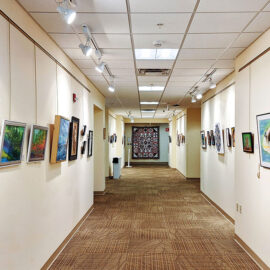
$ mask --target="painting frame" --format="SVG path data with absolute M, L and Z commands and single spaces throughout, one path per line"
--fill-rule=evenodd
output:
M 232 127 L 231 130 L 232 146 L 233 147 L 235 147 L 235 127 Z
M 214 130 L 215 136 L 215 143 L 217 151 L 218 154 L 223 155 L 225 154 L 224 139 L 224 132 L 220 123 L 219 122 L 215 124 L 215 132 Z
M 6 120 L 3 120 L 2 123 L 0 141 L 0 167 L 7 167 L 21 164 L 22 160 L 23 150 L 24 143 L 26 130 L 27 128 L 27 124 L 25 123 L 18 122 Z M 19 149 L 19 158 L 15 160 L 11 161 L 2 161 L 3 159 L 3 153 L 5 146 L 5 142 L 7 130 L 6 131 L 7 126 L 20 127 L 24 128 L 24 129 L 21 140 Z
M 249 132 L 244 132 L 243 131 L 242 136 L 243 152 L 249 153 L 253 154 L 251 153 L 254 153 L 254 137 L 253 133 Z M 250 141 L 250 149 L 248 149 L 245 145 L 245 137 L 247 137 Z
M 256 116 L 257 124 L 258 139 L 259 147 L 260 162 L 260 166 L 264 168 L 270 169 L 270 113 L 264 113 L 266 114 L 261 114 Z
M 68 158 L 68 152 L 67 152 L 69 136 L 69 132 L 70 120 L 60 115 L 55 115 L 55 121 L 52 140 L 51 154 L 50 163 L 54 164 L 66 161 Z M 63 143 L 59 144 L 59 139 L 63 140 Z M 63 156 L 60 158 L 61 154 Z M 62 149 L 58 148 L 61 147 Z
M 70 124 L 69 137 L 69 159 L 70 161 L 75 160 L 77 159 L 78 155 L 79 134 L 80 132 L 80 119 L 73 116 L 72 116 Z M 76 134 L 73 133 L 77 132 L 76 133 Z
M 212 130 L 210 130 L 211 141 L 211 145 L 214 146 L 215 146 L 215 140 L 214 131 Z
M 88 145 L 87 156 L 90 157 L 93 155 L 93 131 L 91 130 L 89 130 L 88 137 Z
M 41 126 L 32 124 L 31 127 L 29 137 L 28 147 L 27 158 L 27 163 L 38 162 L 44 161 L 46 157 L 46 151 L 47 143 L 48 139 L 49 129 L 48 127 Z M 39 130 L 46 131 L 44 147 L 43 148 L 43 156 L 41 157 L 32 157 L 33 150 L 33 146 L 34 142 L 33 143 L 34 137 L 34 132 L 35 130 Z
M 205 131 L 203 130 L 200 132 L 201 136 L 201 143 L 202 149 L 206 149 L 207 147 L 206 139 L 205 135 Z
M 227 147 L 230 148 L 232 147 L 232 139 L 231 135 L 230 130 L 229 128 L 226 128 L 226 135 Z

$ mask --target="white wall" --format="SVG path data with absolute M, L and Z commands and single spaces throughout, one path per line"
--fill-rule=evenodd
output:
M 224 138 L 225 155 L 220 155 L 218 154 L 215 146 L 207 146 L 207 149 L 201 149 L 201 190 L 213 201 L 224 210 L 227 214 L 233 218 L 235 218 L 235 184 L 234 171 L 235 149 L 234 147 L 228 148 L 226 138 Z M 219 122 L 224 130 L 224 136 L 226 128 L 230 128 L 235 127 L 235 112 L 234 108 L 235 100 L 235 87 L 233 84 L 231 87 L 205 102 L 202 106 L 201 123 L 201 128 L 207 135 L 207 131 L 214 130 L 214 125 Z
M 170 126 L 166 123 L 167 124 L 152 124 L 152 126 L 159 126 L 159 130 L 160 136 L 159 138 L 160 142 L 160 158 L 158 159 L 132 159 L 132 146 L 127 147 L 127 143 L 125 149 L 125 155 L 126 163 L 128 160 L 128 148 L 131 147 L 131 162 L 135 162 L 133 163 L 139 162 L 143 162 L 147 163 L 148 162 L 152 163 L 152 162 L 156 163 L 161 162 L 168 162 L 169 146 L 169 141 L 168 137 L 170 133 L 164 130 Z M 129 137 L 130 138 L 132 142 L 132 126 L 146 126 L 148 125 L 136 124 L 126 124 L 125 127 L 125 133 L 126 139 L 127 141 Z
M 269 210 L 270 200 L 270 169 L 259 167 L 260 162 L 256 119 L 256 115 L 270 113 L 270 89 L 269 91 L 270 79 L 269 73 L 270 67 L 270 53 L 268 52 L 242 71 L 237 73 L 236 88 L 236 161 L 235 165 L 236 171 L 236 200 L 242 207 L 242 214 L 236 213 L 236 225 L 235 229 L 236 233 L 270 268 L 270 246 L 269 242 L 270 238 L 270 214 Z M 236 70 L 237 70 L 260 53 L 269 47 L 270 37 L 270 31 L 267 31 L 264 35 L 259 38 L 254 44 L 236 59 Z M 242 151 L 241 132 L 254 132 L 255 154 L 247 154 Z M 260 172 L 260 178 L 256 177 L 258 172 Z
M 186 144 L 188 139 L 187 136 L 186 127 L 187 129 L 187 121 L 186 123 L 187 118 L 186 113 L 177 118 L 176 125 L 176 135 L 181 133 L 186 136 L 186 143 L 180 143 L 180 146 L 177 146 L 176 144 L 172 147 L 176 147 L 176 167 L 180 172 L 182 174 L 186 177 L 187 175 L 187 161 Z M 177 141 L 177 137 L 176 136 L 176 141 Z
M 25 139 L 22 165 L 0 169 L 0 209 L 1 213 L 0 232 L 0 269 L 40 269 L 43 265 L 89 209 L 93 203 L 93 158 L 88 158 L 79 154 L 77 160 L 53 165 L 49 163 L 49 143 L 46 150 L 46 161 L 38 163 L 26 164 L 25 160 L 26 154 L 27 142 Z M 97 94 L 93 92 L 91 94 L 31 42 L 4 19 L 0 15 L 0 56 L 1 60 L 0 71 L 0 120 L 11 120 L 24 122 L 28 124 L 34 123 L 47 126 L 53 123 L 55 114 L 59 114 L 69 118 L 73 116 L 80 118 L 81 125 L 86 123 L 89 129 L 93 129 L 93 102 L 103 103 L 100 98 L 96 99 Z M 75 91 L 79 99 L 76 104 L 72 102 L 72 95 Z M 84 138 L 80 138 L 80 144 Z

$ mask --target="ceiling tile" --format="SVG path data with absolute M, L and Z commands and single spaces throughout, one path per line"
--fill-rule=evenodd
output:
M 234 60 L 220 60 L 212 66 L 215 68 L 224 69 L 230 68 L 228 69 L 233 69 L 234 67 Z
M 131 49 L 104 49 L 102 50 L 103 54 L 103 60 L 115 60 L 115 61 L 127 59 L 128 60 L 132 60 L 133 58 L 133 54 Z
M 241 32 L 254 15 L 256 13 L 196 13 L 192 24 L 190 28 L 190 33 L 215 33 L 236 32 Z
M 160 83 L 160 82 L 164 82 L 164 83 L 166 82 L 168 77 L 162 76 L 138 76 L 138 81 L 140 86 L 141 85 L 145 86 L 148 84 L 145 84 L 146 82 L 150 84 L 156 85 L 157 86 L 161 86 Z
M 188 89 L 192 87 L 194 85 L 195 81 L 188 82 L 184 81 L 185 82 L 181 81 L 172 81 L 170 80 L 167 86 L 168 88 L 177 87 L 186 87 Z
M 186 40 L 185 40 L 183 48 L 225 48 L 237 37 L 237 33 L 228 33 L 224 34 L 188 34 Z
M 90 60 L 91 58 L 90 56 L 86 56 L 82 53 L 81 49 L 77 48 L 79 49 L 63 49 L 66 54 L 72 59 L 81 60 Z
M 177 60 L 175 67 L 176 68 L 209 68 L 215 61 L 214 59 L 210 60 L 183 60 L 179 59 L 181 60 Z
M 245 31 L 246 32 L 258 32 L 260 33 L 265 31 L 269 28 L 270 22 L 270 12 L 263 12 L 259 14 L 255 19 L 247 28 Z
M 90 0 L 78 0 L 77 3 L 76 11 L 81 12 L 126 12 L 126 5 L 125 0 L 105 0 L 107 1 L 94 0 L 88 1 Z M 34 0 L 19 0 L 20 3 L 24 6 L 26 10 L 30 11 L 41 12 L 54 12 L 56 9 L 57 5 L 55 1 Z
M 173 76 L 200 76 L 204 74 L 207 70 L 208 69 L 192 69 L 194 68 L 187 69 L 183 69 L 175 68 L 172 73 Z
M 135 74 L 135 70 L 131 68 L 130 69 L 124 68 L 110 68 L 111 71 L 113 75 L 120 76 L 128 76 L 133 75 Z
M 130 34 L 93 34 L 94 37 L 96 42 L 97 42 L 99 48 L 120 48 L 118 49 L 125 48 L 131 48 Z
M 79 38 L 78 38 L 76 34 L 50 34 L 50 35 L 56 42 L 60 47 L 65 49 L 68 48 L 78 48 L 78 47 L 81 42 Z
M 267 1 L 268 0 L 255 0 L 257 1 L 251 0 L 236 0 L 238 1 L 232 0 L 221 1 L 213 0 L 202 0 L 204 1 L 200 1 L 200 4 L 198 8 L 198 12 L 242 12 L 255 11 L 259 11 Z
M 135 48 L 155 48 L 153 44 L 154 41 L 161 41 L 162 43 L 162 48 L 179 49 L 183 36 L 183 34 L 135 34 L 133 35 Z
M 127 60 L 123 59 L 119 60 L 115 59 L 106 59 L 106 63 L 108 64 L 110 68 L 134 68 L 134 65 L 133 60 L 125 59 Z
M 222 59 L 235 59 L 235 57 L 241 53 L 245 48 L 230 48 L 219 58 Z
M 170 69 L 172 66 L 174 61 L 172 60 L 137 60 L 136 62 L 137 68 L 151 68 L 166 69 Z
M 160 98 L 162 94 L 161 90 L 160 92 L 140 92 L 140 100 L 143 101 L 159 101 Z
M 188 0 L 190 1 L 182 0 L 172 0 L 168 1 L 160 0 L 150 0 L 144 1 L 146 0 L 130 0 L 130 4 L 131 12 L 149 12 L 147 13 L 156 12 L 164 13 L 169 12 L 192 12 L 195 6 L 196 2 L 196 0 Z
M 148 14 L 131 14 L 132 26 L 132 32 L 135 33 L 156 33 L 154 34 L 164 33 L 168 34 L 175 33 L 184 33 L 186 29 L 191 14 L 187 13 L 180 13 L 178 14 L 151 14 L 151 16 Z M 165 24 L 160 28 L 156 25 L 160 23 Z
M 247 47 L 255 40 L 259 37 L 260 33 L 242 33 L 238 39 L 232 44 L 232 47 Z
M 171 82 L 196 82 L 202 77 L 200 76 L 171 76 L 170 81 Z
M 95 68 L 96 65 L 95 64 L 93 60 L 89 59 L 90 60 L 73 60 L 78 67 L 82 69 Z
M 225 50 L 223 49 L 182 49 L 180 52 L 178 60 L 185 59 L 183 60 L 192 59 L 215 59 Z
M 31 14 L 37 21 L 47 32 L 52 33 L 74 33 L 72 27 L 76 28 L 76 31 L 80 33 L 82 32 L 81 25 L 86 24 L 88 25 L 92 33 L 129 33 L 128 18 L 126 14 L 109 14 L 99 13 L 93 14 L 81 13 L 77 14 L 76 19 L 72 26 L 66 24 L 59 13 L 32 13 Z

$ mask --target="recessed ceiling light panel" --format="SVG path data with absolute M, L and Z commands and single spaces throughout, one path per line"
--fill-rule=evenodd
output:
M 173 60 L 176 58 L 178 51 L 178 49 L 135 49 L 135 55 L 137 60 Z
M 141 105 L 157 105 L 160 103 L 158 102 L 140 102 Z
M 164 86 L 139 86 L 139 91 L 143 91 L 147 92 L 148 91 L 162 91 L 164 90 Z

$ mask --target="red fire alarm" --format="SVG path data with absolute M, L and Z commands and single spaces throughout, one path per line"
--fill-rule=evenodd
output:
M 169 132 L 169 128 L 165 128 L 165 131 L 168 132 Z
M 78 99 L 75 93 L 73 93 L 73 103 L 77 103 L 76 102 Z

